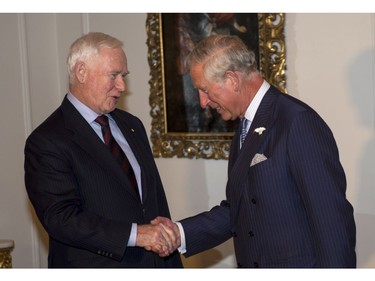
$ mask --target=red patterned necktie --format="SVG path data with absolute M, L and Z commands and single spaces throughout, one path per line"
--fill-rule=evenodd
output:
M 134 189 L 139 197 L 139 192 L 135 175 L 132 167 L 128 159 L 123 151 L 119 145 L 114 138 L 112 134 L 109 126 L 108 117 L 104 115 L 96 117 L 95 121 L 101 126 L 101 130 L 103 135 L 105 145 L 109 148 L 117 162 L 119 163 L 125 173 L 129 178 L 131 184 Z

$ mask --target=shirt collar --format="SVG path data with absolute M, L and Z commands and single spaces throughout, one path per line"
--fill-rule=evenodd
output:
M 265 80 L 264 80 L 261 86 L 254 97 L 246 111 L 244 117 L 247 119 L 252 122 L 256 113 L 257 110 L 265 94 L 268 90 L 270 88 L 270 84 Z
M 68 92 L 67 97 L 67 98 L 79 112 L 88 123 L 90 124 L 95 121 L 95 119 L 100 115 L 98 114 L 90 108 L 77 99 L 71 92 Z M 107 116 L 111 119 L 113 119 L 112 118 L 110 114 L 104 114 Z

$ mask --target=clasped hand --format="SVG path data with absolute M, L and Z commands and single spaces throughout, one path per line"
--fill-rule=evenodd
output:
M 156 217 L 150 224 L 142 225 L 138 225 L 137 229 L 137 233 L 136 246 L 145 248 L 146 250 L 155 252 L 161 257 L 166 257 L 173 253 L 181 244 L 181 240 L 179 231 L 178 226 L 169 219 L 164 217 Z

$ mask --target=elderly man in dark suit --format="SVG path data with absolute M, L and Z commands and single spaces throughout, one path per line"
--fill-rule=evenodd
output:
M 48 263 L 49 267 L 95 267 L 99 268 L 112 267 L 182 267 L 179 252 L 174 251 L 177 238 L 170 230 L 160 225 L 156 226 L 149 223 L 156 215 L 170 217 L 167 201 L 159 174 L 153 158 L 144 127 L 138 118 L 115 107 L 122 93 L 126 89 L 125 77 L 128 73 L 126 56 L 122 48 L 122 42 L 108 35 L 96 32 L 85 35 L 75 41 L 71 46 L 68 58 L 70 88 L 60 107 L 28 136 L 25 148 L 25 182 L 28 194 L 38 217 L 49 235 L 49 252 Z M 165 258 L 153 253 L 151 249 L 159 251 Z
M 216 109 L 225 120 L 241 119 L 240 126 L 232 141 L 228 169 L 228 180 L 226 190 L 227 198 L 211 210 L 183 220 L 177 223 L 183 238 L 180 250 L 189 256 L 215 246 L 233 237 L 235 251 L 238 267 L 252 267 L 273 268 L 356 267 L 355 243 L 357 238 L 352 206 L 346 198 L 346 177 L 339 159 L 339 152 L 331 130 L 319 115 L 307 105 L 293 97 L 282 93 L 263 79 L 258 71 L 254 53 L 248 50 L 241 40 L 235 36 L 218 36 L 208 37 L 197 45 L 190 55 L 190 73 L 195 86 L 199 92 L 201 106 Z M 158 218 L 153 223 L 163 222 L 178 231 L 177 226 L 166 219 Z

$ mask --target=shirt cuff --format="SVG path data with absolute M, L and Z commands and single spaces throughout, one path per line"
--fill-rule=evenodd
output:
M 182 254 L 186 253 L 187 249 L 186 251 L 186 242 L 184 230 L 181 223 L 179 222 L 175 222 L 179 229 L 180 233 L 181 244 L 179 248 L 178 247 L 178 251 Z
M 130 247 L 135 247 L 136 243 L 137 231 L 137 225 L 136 223 L 132 223 L 132 226 L 130 235 L 127 246 Z

